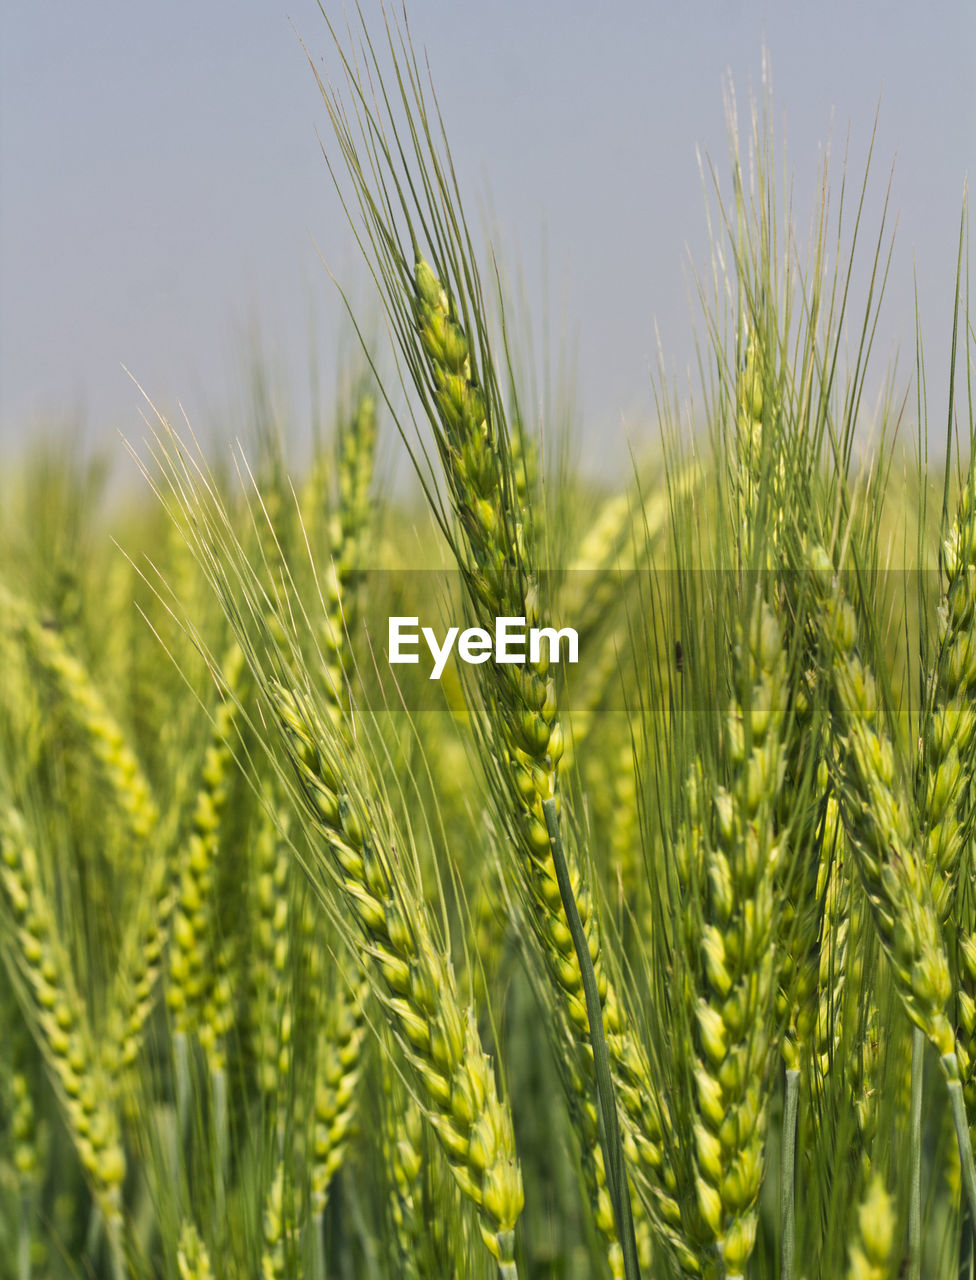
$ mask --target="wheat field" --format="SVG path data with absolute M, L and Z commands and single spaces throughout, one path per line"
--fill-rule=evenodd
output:
M 519 379 L 524 362 L 499 280 L 469 230 L 433 88 L 402 27 L 331 33 L 328 80 L 310 55 L 331 132 L 324 152 L 379 293 L 387 351 L 367 343 L 335 393 L 332 427 L 297 461 L 287 425 L 261 409 L 244 443 L 202 451 L 189 423 L 170 423 L 149 404 L 128 445 L 142 475 L 137 494 L 107 499 L 100 466 L 59 447 L 33 452 L 5 470 L 0 491 L 0 1000 L 0 1276 L 262 1280 L 655 1277 L 889 1280 L 972 1276 L 976 1260 L 976 808 L 976 486 L 966 209 L 960 217 L 948 423 L 928 421 L 922 337 L 909 389 L 890 378 L 876 403 L 872 341 L 893 247 L 887 208 L 870 208 L 866 174 L 823 172 L 813 216 L 794 214 L 762 103 L 741 123 L 730 107 L 732 197 L 712 189 L 713 260 L 699 274 L 700 358 L 692 397 L 657 379 L 657 418 L 615 488 L 600 488 L 574 464 L 568 415 Z M 508 661 L 484 639 L 508 621 L 576 636 L 576 662 L 555 638 Z M 414 488 L 394 492 L 379 460 L 392 449 L 413 461 Z M 396 619 L 416 659 L 395 660 Z

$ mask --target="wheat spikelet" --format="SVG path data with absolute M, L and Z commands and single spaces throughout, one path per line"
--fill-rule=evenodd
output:
M 593 1223 L 603 1240 L 611 1273 L 615 1280 L 624 1275 L 624 1260 L 612 1201 L 607 1184 L 605 1165 L 599 1139 L 599 1122 L 597 1109 L 592 1096 L 592 1061 L 570 1026 L 566 1012 L 558 1005 L 551 1005 L 549 1035 L 554 1048 L 554 1059 L 562 1080 L 572 1127 L 579 1140 L 583 1188 L 589 1202 L 593 1207 Z
M 30 1078 L 22 1069 L 11 1074 L 8 1085 L 10 1097 L 5 1106 L 9 1116 L 10 1137 L 13 1141 L 13 1163 L 20 1180 L 29 1185 L 37 1174 L 39 1166 L 39 1138 Z
M 639 816 L 639 797 L 636 758 L 641 749 L 639 744 L 629 742 L 607 752 L 605 777 L 594 798 L 597 829 L 605 830 L 611 893 L 618 906 L 618 913 L 625 925 L 631 916 L 642 926 L 644 938 L 650 925 L 641 900 L 647 876 L 640 843 Z
M 340 591 L 349 597 L 354 589 L 357 575 L 366 567 L 368 560 L 371 508 L 370 492 L 373 480 L 377 440 L 377 419 L 375 398 L 367 391 L 361 391 L 351 422 L 340 434 L 338 465 L 338 510 L 333 522 L 332 546 L 339 553 L 336 559 Z
M 564 752 L 560 762 L 560 772 L 570 776 L 574 765 L 588 760 L 584 748 L 590 739 L 595 724 L 599 724 L 607 696 L 620 676 L 621 662 L 621 649 L 626 639 L 623 628 L 614 628 L 599 646 L 595 654 L 590 647 L 590 658 L 584 671 L 573 674 L 570 689 L 569 733 L 566 738 Z M 575 617 L 567 612 L 564 616 Z

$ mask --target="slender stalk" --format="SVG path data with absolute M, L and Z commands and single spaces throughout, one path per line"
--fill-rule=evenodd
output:
M 94 1260 L 101 1244 L 104 1239 L 108 1250 L 111 1280 L 126 1280 L 126 1268 L 124 1263 L 120 1227 L 119 1221 L 109 1221 L 98 1205 L 94 1203 L 89 1219 L 85 1247 L 85 1254 Z
M 790 1068 L 786 1071 L 783 1128 L 780 1210 L 782 1234 L 781 1241 L 781 1280 L 792 1280 L 795 1248 L 795 1156 L 800 1074 L 800 1069 Z
M 953 1052 L 942 1056 L 941 1063 L 946 1078 L 960 1158 L 961 1172 L 969 1213 L 969 1220 L 975 1247 L 976 1243 L 976 1164 L 974 1160 L 956 1054 Z
M 324 1236 L 324 1219 L 325 1213 L 324 1209 L 315 1215 L 314 1222 L 315 1247 L 314 1256 L 314 1280 L 326 1280 L 327 1274 L 326 1254 Z
M 225 1180 L 227 1169 L 228 1102 L 226 1072 L 221 1066 L 212 1071 L 212 1083 L 214 1114 L 213 1118 L 215 1139 L 215 1183 L 216 1209 L 218 1221 L 224 1221 L 225 1197 Z
M 499 1280 L 518 1280 L 517 1262 L 513 1261 L 499 1261 L 498 1270 Z
M 913 1029 L 911 1079 L 910 1177 L 909 1198 L 909 1221 L 908 1225 L 909 1243 L 908 1280 L 920 1280 L 921 1266 L 921 1131 L 925 1035 L 918 1027 Z
M 31 1248 L 32 1240 L 33 1212 L 33 1192 L 24 1192 L 21 1196 L 21 1213 L 18 1231 L 18 1267 L 17 1272 L 18 1280 L 31 1280 L 32 1272 Z
M 968 1203 L 964 1200 L 961 1206 L 961 1230 L 959 1244 L 957 1275 L 957 1280 L 973 1280 L 976 1263 L 976 1252 L 973 1247 L 973 1236 Z
M 639 1280 L 640 1275 L 629 1190 L 624 1163 L 623 1152 L 610 1069 L 609 1054 L 603 1027 L 602 1009 L 596 979 L 585 932 L 572 887 L 562 841 L 555 798 L 549 796 L 542 803 L 560 895 L 579 964 L 585 998 L 598 1096 L 598 1119 L 608 1187 L 613 1202 L 619 1239 L 623 1255 L 626 1280 Z
M 189 1049 L 186 1034 L 178 1031 L 173 1034 L 173 1047 L 177 1127 L 180 1145 L 185 1144 L 189 1123 L 190 1075 Z
M 127 1269 L 124 1259 L 121 1235 L 121 1223 L 114 1221 L 107 1224 L 107 1232 L 109 1243 L 111 1274 L 112 1280 L 127 1280 Z

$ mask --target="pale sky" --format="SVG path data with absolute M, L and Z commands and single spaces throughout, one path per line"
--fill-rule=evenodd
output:
M 953 276 L 963 185 L 976 160 L 976 9 L 969 0 L 928 3 L 651 2 L 407 0 L 413 43 L 427 52 L 471 222 L 486 229 L 506 270 L 523 272 L 534 315 L 548 314 L 554 353 L 561 339 L 572 345 L 583 429 L 591 442 L 652 432 L 651 374 L 659 331 L 668 363 L 679 375 L 694 359 L 688 261 L 706 267 L 708 244 L 697 148 L 728 173 L 722 87 L 730 75 L 742 109 L 760 84 L 763 48 L 768 49 L 776 120 L 796 180 L 796 201 L 806 227 L 823 145 L 831 141 L 837 182 L 847 135 L 857 176 L 881 102 L 866 226 L 874 230 L 893 162 L 892 208 L 899 218 L 894 263 L 879 336 L 878 371 L 899 344 L 903 381 L 912 373 L 916 272 L 933 418 L 944 415 Z M 87 439 L 121 453 L 118 435 L 139 436 L 141 398 L 122 366 L 170 413 L 180 403 L 201 434 L 232 428 L 247 398 L 244 369 L 258 339 L 303 432 L 311 351 L 327 385 L 335 372 L 342 308 L 319 251 L 368 319 L 373 307 L 368 278 L 334 195 L 316 131 L 329 146 L 329 125 L 298 35 L 317 59 L 334 66 L 330 37 L 314 0 L 172 0 L 166 4 L 13 0 L 0 19 L 0 439 L 6 450 L 39 426 L 81 421 Z M 378 28 L 379 0 L 361 0 L 367 22 Z M 341 23 L 343 8 L 324 0 L 328 13 Z

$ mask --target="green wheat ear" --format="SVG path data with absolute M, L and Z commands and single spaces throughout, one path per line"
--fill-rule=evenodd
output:
M 260 1280 L 287 1280 L 289 1272 L 289 1257 L 293 1250 L 296 1237 L 296 1225 L 294 1221 L 294 1188 L 284 1162 L 279 1161 L 272 1176 L 263 1213 L 263 1248 L 260 1267 Z
M 398 1273 L 405 1280 L 420 1280 L 420 1262 L 425 1232 L 423 1182 L 425 1156 L 423 1148 L 423 1116 L 417 1103 L 402 1087 L 389 1063 L 383 1062 L 382 1145 L 390 1190 L 388 1212 L 397 1254 Z
M 386 851 L 375 840 L 360 800 L 343 789 L 346 769 L 333 751 L 338 745 L 301 694 L 274 683 L 268 689 L 308 815 L 324 840 L 339 890 L 361 933 L 364 963 L 378 976 L 381 1002 L 411 1066 L 430 1121 L 441 1142 L 458 1185 L 480 1210 L 483 1238 L 505 1277 L 514 1276 L 514 1228 L 524 1202 L 509 1111 L 499 1100 L 489 1062 L 482 1049 L 472 1013 L 459 1007 L 453 975 L 430 938 L 424 906 L 412 900 Z
M 177 1263 L 179 1274 L 179 1280 L 215 1280 L 209 1253 L 194 1224 L 187 1220 L 181 1227 L 177 1255 Z
M 15 985 L 23 994 L 21 1004 L 45 1058 L 65 1122 L 116 1250 L 121 1246 L 122 1216 L 122 1191 L 127 1165 L 116 1104 L 115 1090 L 97 1050 L 88 1010 L 79 992 L 69 956 L 58 931 L 56 919 L 42 879 L 38 857 L 21 815 L 6 802 L 0 802 L 0 885 L 4 906 L 3 956 Z
M 883 724 L 881 703 L 874 677 L 857 654 L 857 619 L 841 588 L 834 583 L 834 567 L 823 548 L 813 548 L 809 558 L 814 594 L 811 622 L 821 646 L 828 675 L 836 748 L 833 758 L 841 810 L 848 841 L 885 955 L 889 961 L 900 998 L 911 1021 L 924 1032 L 944 1061 L 955 1058 L 955 1039 L 945 1011 L 952 987 L 927 869 L 922 866 L 915 846 L 912 813 L 897 774 L 893 748 Z
M 976 469 L 971 471 L 960 496 L 956 518 L 943 546 L 945 597 L 938 618 L 938 652 L 931 678 L 932 699 L 924 730 L 920 804 L 925 842 L 923 861 L 932 869 L 933 891 L 937 911 L 943 920 L 949 916 L 957 886 L 966 833 L 964 807 L 976 767 L 976 582 Z
M 326 685 L 326 694 L 334 700 L 337 725 L 348 718 L 348 683 L 354 667 L 347 637 L 357 617 L 362 576 L 369 563 L 371 525 L 370 492 L 373 479 L 377 437 L 376 402 L 370 393 L 362 392 L 350 421 L 343 427 L 338 444 L 338 502 L 329 522 L 329 553 L 331 562 L 322 580 L 325 619 L 320 631 L 320 651 Z
M 285 994 L 293 950 L 292 932 L 295 926 L 295 914 L 291 899 L 291 856 L 286 843 L 288 827 L 286 816 L 275 811 L 275 794 L 270 786 L 264 791 L 256 818 L 257 828 L 251 840 L 252 865 L 248 885 L 253 930 L 249 979 L 249 1023 L 257 1086 L 263 1096 L 274 1097 L 283 1081 L 289 1081 L 293 1063 L 291 1032 L 292 1009 Z
M 199 1036 L 214 1070 L 225 1066 L 224 1038 L 229 1030 L 226 979 L 218 947 L 216 869 L 223 820 L 234 770 L 237 727 L 240 716 L 240 695 L 245 669 L 244 656 L 239 644 L 233 643 L 221 666 L 219 696 L 191 819 L 191 829 L 181 852 L 173 917 L 166 999 L 177 1034 Z
M 314 1090 L 314 1120 L 311 1168 L 311 1209 L 313 1217 L 320 1219 L 325 1210 L 331 1180 L 344 1161 L 352 1138 L 357 1108 L 356 1095 L 363 1067 L 366 1033 L 365 1005 L 369 995 L 369 983 L 363 979 L 353 991 L 348 991 L 342 979 L 333 987 L 332 996 L 317 1039 Z
M 960 494 L 956 516 L 943 545 L 941 559 L 945 578 L 944 597 L 938 611 L 938 648 L 928 679 L 929 700 L 922 728 L 916 795 L 923 841 L 923 861 L 931 877 L 933 901 L 940 920 L 952 970 L 957 1057 L 972 1130 L 974 1110 L 973 1049 L 976 1020 L 976 946 L 973 939 L 973 895 L 962 865 L 968 834 L 971 784 L 976 766 L 976 716 L 972 706 L 976 682 L 976 473 L 972 466 Z
M 976 902 L 971 876 L 966 874 L 967 845 L 971 844 L 972 783 L 976 769 L 976 717 L 973 700 L 976 689 L 976 467 L 971 459 L 969 474 L 960 494 L 956 516 L 942 549 L 946 592 L 938 614 L 938 650 L 930 677 L 930 704 L 923 728 L 917 794 L 924 835 L 924 859 L 932 877 L 934 902 L 941 919 L 952 970 L 955 1001 L 956 1047 L 971 1135 L 976 1131 Z
M 847 1280 L 893 1280 L 896 1268 L 895 1227 L 896 1223 L 892 1200 L 879 1176 L 875 1175 L 870 1182 L 864 1199 L 858 1208 L 856 1219 L 856 1228 L 850 1247 Z
M 412 307 L 427 370 L 440 420 L 437 438 L 462 540 L 454 551 L 466 583 L 472 610 L 480 625 L 490 628 L 496 616 L 522 616 L 530 626 L 538 624 L 541 608 L 538 585 L 527 560 L 520 517 L 512 502 L 510 468 L 504 433 L 492 425 L 489 397 L 474 378 L 470 345 L 451 298 L 427 261 L 416 257 Z M 555 675 L 545 658 L 521 667 L 482 667 L 482 711 L 487 716 L 486 741 L 495 761 L 490 767 L 492 782 L 507 790 L 517 858 L 515 876 L 554 991 L 563 1002 L 573 1034 L 590 1062 L 590 1018 L 584 996 L 584 978 L 563 901 L 552 840 L 550 813 L 558 812 L 558 780 L 564 740 L 557 708 Z M 634 1183 L 658 1232 L 680 1256 L 685 1250 L 674 1229 L 680 1217 L 663 1138 L 671 1122 L 643 1044 L 625 1023 L 620 997 L 608 975 L 596 899 L 585 885 L 582 868 L 570 842 L 561 843 L 570 894 L 575 904 L 599 996 L 614 1090 L 620 1110 L 624 1153 L 633 1166 Z M 596 1088 L 591 1065 L 585 1089 Z
M 771 1068 L 775 1045 L 771 1031 L 778 966 L 775 949 L 777 879 L 782 855 L 773 826 L 784 769 L 783 731 L 787 707 L 786 657 L 778 623 L 761 602 L 747 631 L 739 638 L 737 692 L 728 715 L 727 749 L 731 767 L 731 784 L 714 795 L 714 838 L 709 842 L 686 832 L 680 841 L 678 866 L 687 900 L 683 933 L 691 982 L 687 997 L 694 1036 L 693 1078 L 694 1122 L 693 1132 L 694 1198 L 688 1197 L 682 1217 L 690 1247 L 702 1249 L 701 1238 L 714 1243 L 728 1277 L 741 1277 L 754 1250 L 758 1218 L 758 1198 L 764 1172 Z M 701 782 L 693 779 L 692 793 L 700 791 Z M 708 796 L 700 796 L 699 807 L 708 805 Z

